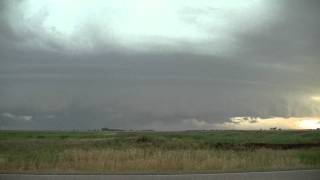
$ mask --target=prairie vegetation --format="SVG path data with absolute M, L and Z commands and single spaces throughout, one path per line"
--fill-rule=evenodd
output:
M 138 172 L 199 171 L 226 171 L 290 169 L 320 168 L 320 131 L 201 131 L 179 132 L 35 132 L 1 131 L 0 136 L 0 172 L 16 171 L 28 172 L 33 171 L 84 172 Z

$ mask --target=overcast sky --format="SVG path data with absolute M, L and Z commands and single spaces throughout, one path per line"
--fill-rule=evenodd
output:
M 90 129 L 103 127 L 129 129 L 180 130 L 189 129 L 246 129 L 269 128 L 273 126 L 285 128 L 313 128 L 320 127 L 320 0 L 203 0 L 199 1 L 167 0 L 76 0 L 0 0 L 0 129 Z

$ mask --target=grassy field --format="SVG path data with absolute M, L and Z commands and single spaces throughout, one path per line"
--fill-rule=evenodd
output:
M 196 171 L 226 171 L 290 169 L 320 168 L 320 131 L 200 131 L 178 132 L 38 132 L 16 131 L 0 131 L 0 171 L 4 172 L 13 171 L 19 171 L 28 172 L 32 171 L 71 172 L 139 172 Z

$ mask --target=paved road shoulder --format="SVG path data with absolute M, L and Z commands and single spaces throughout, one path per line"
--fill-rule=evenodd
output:
M 20 174 L 0 174 L 0 180 L 71 180 L 77 180 L 75 179 L 84 180 L 145 180 L 320 180 L 320 169 L 318 170 L 305 170 L 285 171 L 263 172 L 253 172 L 231 173 L 205 174 L 192 174 L 170 175 L 42 175 Z

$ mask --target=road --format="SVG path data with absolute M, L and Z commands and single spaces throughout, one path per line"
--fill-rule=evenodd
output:
M 320 169 L 318 170 L 309 170 L 287 171 L 263 172 L 254 172 L 232 173 L 208 174 L 192 174 L 170 175 L 38 175 L 16 174 L 0 174 L 0 180 L 320 180 Z

